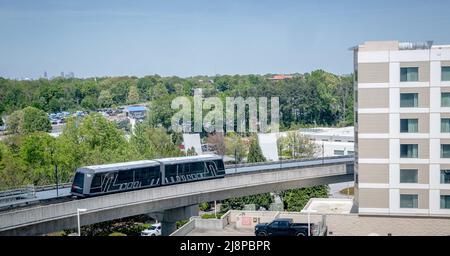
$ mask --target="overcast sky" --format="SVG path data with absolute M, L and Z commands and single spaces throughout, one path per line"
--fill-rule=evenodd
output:
M 401 0 L 357 1 L 286 1 L 216 0 L 202 1 L 194 0 L 112 1 L 60 1 L 42 0 L 36 1 L 0 0 L 0 76 L 12 78 L 38 78 L 47 70 L 49 76 L 59 75 L 60 71 L 73 72 L 79 77 L 130 75 L 141 76 L 154 74 L 183 76 L 225 74 L 251 74 L 309 72 L 316 69 L 322 69 L 339 74 L 352 73 L 352 55 L 348 48 L 368 40 L 433 41 L 440 44 L 450 44 L 450 1 Z

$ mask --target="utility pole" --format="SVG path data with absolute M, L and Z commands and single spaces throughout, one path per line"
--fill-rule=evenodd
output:
M 280 169 L 282 169 L 282 156 L 283 158 L 282 153 L 282 146 L 281 141 L 280 139 L 279 148 L 279 152 L 280 158 L 279 156 L 280 164 Z
M 216 199 L 214 202 L 214 207 L 215 217 L 217 220 L 217 206 Z
M 324 164 L 324 141 L 322 141 L 322 164 Z
M 56 163 L 55 165 L 55 170 L 56 186 L 56 193 L 57 197 L 59 196 L 59 192 L 58 187 L 59 187 L 58 182 L 58 167 Z
M 237 148 L 236 146 L 234 152 L 235 150 L 235 173 L 237 173 Z

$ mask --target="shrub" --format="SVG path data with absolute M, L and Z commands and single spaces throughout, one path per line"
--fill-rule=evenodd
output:
M 201 211 L 205 211 L 209 209 L 210 209 L 210 205 L 206 202 L 203 203 L 202 202 L 199 206 L 199 208 Z
M 212 219 L 216 218 L 215 214 L 213 213 L 209 214 L 204 214 L 200 217 L 203 219 Z M 217 213 L 217 219 L 220 219 L 221 217 L 221 216 L 225 215 L 222 213 Z

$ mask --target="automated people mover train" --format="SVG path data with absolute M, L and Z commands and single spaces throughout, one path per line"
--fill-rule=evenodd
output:
M 109 164 L 83 167 L 77 169 L 73 182 L 71 190 L 71 194 L 78 197 L 84 197 L 102 195 L 112 193 L 141 189 L 196 181 L 208 179 L 221 178 L 225 177 L 225 170 L 222 157 L 215 155 L 202 155 L 196 156 L 169 158 Z

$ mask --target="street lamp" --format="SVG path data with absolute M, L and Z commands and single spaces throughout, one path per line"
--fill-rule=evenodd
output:
M 78 231 L 78 236 L 81 236 L 81 232 L 80 219 L 80 213 L 82 212 L 86 212 L 87 210 L 88 209 L 83 209 L 77 208 L 77 215 Z
M 215 218 L 217 218 L 217 208 L 216 199 L 214 202 L 214 208 Z
M 317 213 L 317 210 L 303 210 L 301 212 L 303 213 L 307 213 L 308 230 L 308 235 L 309 237 L 311 233 L 310 230 L 310 213 Z

